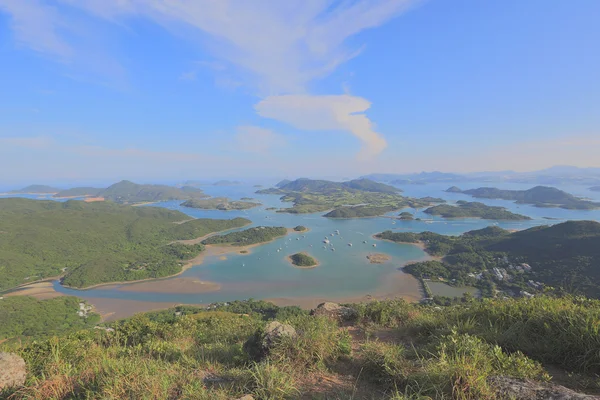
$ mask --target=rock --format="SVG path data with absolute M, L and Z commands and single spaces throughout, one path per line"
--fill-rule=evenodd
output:
M 243 346 L 244 350 L 253 359 L 258 361 L 264 359 L 269 353 L 272 347 L 284 337 L 289 337 L 293 338 L 297 337 L 297 332 L 293 326 L 276 321 L 272 321 L 262 330 L 257 331 Z
M 527 380 L 501 376 L 488 377 L 488 382 L 496 391 L 499 399 L 522 400 L 585 400 L 600 399 L 600 397 L 578 393 L 563 386 L 549 383 L 543 383 Z
M 24 359 L 17 355 L 10 353 L 0 353 L 0 390 L 8 387 L 21 386 L 25 383 L 26 375 L 26 365 Z
M 352 320 L 356 319 L 358 315 L 356 311 L 349 307 L 342 306 L 338 304 L 329 302 L 324 302 L 326 303 L 319 304 L 316 309 L 311 311 L 311 315 L 320 316 L 324 316 L 341 320 L 345 321 Z

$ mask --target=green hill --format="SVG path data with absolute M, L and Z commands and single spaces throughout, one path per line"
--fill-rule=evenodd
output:
M 60 191 L 60 189 L 53 187 L 45 185 L 30 185 L 21 189 L 10 191 L 10 193 L 16 193 L 14 194 L 25 193 L 30 193 L 49 194 L 56 193 Z
M 196 238 L 210 233 L 243 226 L 251 222 L 241 218 L 230 220 L 197 219 L 182 223 L 178 222 L 189 220 L 189 216 L 179 212 L 160 208 L 124 206 L 109 202 L 88 203 L 72 200 L 61 202 L 13 198 L 0 200 L 0 291 L 36 280 L 65 274 L 64 283 L 74 287 L 85 287 L 100 283 L 162 277 L 179 272 L 184 261 L 191 258 L 202 250 L 201 246 L 168 245 L 174 240 Z
M 537 186 L 527 190 L 505 190 L 489 187 L 484 187 L 462 191 L 460 192 L 478 198 L 482 198 L 512 200 L 524 204 L 532 204 L 538 207 L 558 207 L 568 209 L 595 209 L 600 208 L 600 203 L 583 200 L 563 191 L 553 187 L 543 186 Z
M 102 188 L 86 187 L 76 187 L 70 189 L 62 190 L 58 192 L 52 196 L 57 198 L 64 197 L 69 197 L 90 196 L 97 196 L 101 191 L 106 190 Z
M 400 300 L 354 304 L 343 307 L 343 321 L 315 312 L 312 316 L 297 307 L 279 307 L 263 301 L 236 301 L 211 305 L 211 310 L 188 306 L 150 313 L 111 323 L 104 329 L 87 329 L 21 345 L 0 344 L 0 350 L 16 353 L 25 360 L 28 375 L 24 387 L 0 390 L 0 397 L 14 400 L 37 399 L 178 399 L 223 400 L 249 398 L 260 400 L 338 399 L 369 400 L 434 399 L 492 400 L 515 399 L 580 398 L 558 386 L 548 386 L 550 379 L 580 391 L 598 391 L 597 375 L 600 371 L 600 349 L 597 327 L 600 316 L 600 303 L 586 299 L 548 298 L 475 301 L 466 297 L 453 306 L 411 304 Z M 514 386 L 531 388 L 519 391 Z
M 533 293 L 541 291 L 544 285 L 572 293 L 580 293 L 590 297 L 600 298 L 600 223 L 593 221 L 570 221 L 556 225 L 536 227 L 512 233 L 497 227 L 491 227 L 465 233 L 460 236 L 447 236 L 426 232 L 420 234 L 384 232 L 376 237 L 399 242 L 423 242 L 426 246 L 426 251 L 435 255 L 444 256 L 443 263 L 425 265 L 417 264 L 407 270 L 417 276 L 424 275 L 436 278 L 440 276 L 457 284 L 472 284 L 486 290 L 487 295 L 493 295 L 496 287 L 508 293 L 519 294 L 522 290 Z M 507 271 L 509 278 L 497 279 L 492 272 L 493 268 L 501 268 Z M 531 271 L 515 268 L 526 262 L 531 266 Z M 483 273 L 482 277 L 478 280 L 468 274 Z M 529 280 L 543 283 L 541 288 L 531 284 Z M 431 266 L 436 268 L 435 274 L 428 270 Z
M 128 204 L 146 202 L 150 202 L 174 200 L 185 200 L 195 198 L 202 198 L 207 196 L 200 189 L 190 186 L 185 186 L 181 188 L 164 185 L 138 184 L 126 180 L 116 183 L 101 191 L 97 195 L 111 201 L 124 204 Z
M 428 207 L 432 202 L 422 199 L 417 199 L 405 197 L 399 194 L 400 190 L 395 187 L 365 179 L 360 179 L 344 182 L 338 182 L 301 178 L 290 182 L 279 182 L 278 187 L 260 190 L 256 193 L 282 195 L 281 200 L 294 203 L 293 207 L 280 209 L 279 212 L 292 213 L 313 213 L 334 210 L 325 216 L 336 218 L 351 218 L 380 215 L 386 212 L 400 209 L 406 207 Z
M 477 218 L 499 220 L 527 220 L 532 218 L 526 216 L 510 212 L 503 207 L 489 206 L 479 202 L 457 202 L 456 206 L 444 204 L 432 207 L 425 210 L 424 212 L 431 215 L 438 215 L 447 218 Z

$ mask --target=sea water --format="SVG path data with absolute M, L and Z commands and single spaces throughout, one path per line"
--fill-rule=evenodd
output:
M 277 195 L 260 195 L 255 193 L 257 188 L 247 185 L 202 187 L 208 195 L 235 198 L 250 197 L 260 201 L 262 206 L 248 210 L 234 211 L 200 210 L 180 206 L 181 201 L 162 202 L 150 205 L 180 211 L 196 218 L 227 218 L 243 217 L 252 220 L 252 226 L 282 226 L 290 228 L 300 224 L 311 230 L 304 233 L 293 233 L 263 245 L 252 248 L 249 254 L 229 253 L 224 260 L 217 256 L 207 257 L 201 265 L 189 269 L 177 277 L 192 277 L 221 284 L 221 290 L 213 293 L 155 293 L 120 291 L 119 287 L 101 287 L 83 291 L 68 289 L 55 282 L 56 291 L 85 298 L 113 298 L 156 302 L 207 303 L 252 298 L 256 299 L 302 297 L 340 298 L 373 294 L 386 282 L 402 273 L 399 269 L 408 261 L 424 259 L 426 255 L 421 249 L 413 245 L 392 243 L 373 239 L 372 235 L 387 230 L 398 232 L 415 232 L 430 231 L 442 234 L 455 235 L 493 225 L 512 230 L 520 230 L 539 225 L 548 225 L 570 220 L 600 220 L 600 210 L 585 211 L 554 208 L 539 208 L 503 200 L 474 199 L 468 195 L 444 192 L 451 184 L 406 185 L 401 186 L 406 196 L 419 197 L 429 196 L 442 198 L 451 203 L 461 200 L 474 201 L 505 207 L 513 212 L 530 216 L 533 220 L 521 221 L 495 221 L 476 219 L 462 219 L 448 220 L 423 213 L 424 209 L 405 209 L 424 221 L 401 221 L 383 217 L 356 219 L 330 219 L 321 217 L 325 213 L 305 214 L 276 213 L 267 207 L 289 207 L 291 203 L 282 203 Z M 319 267 L 311 269 L 296 269 L 286 260 L 286 256 L 302 251 L 306 252 L 321 262 Z M 460 185 L 462 189 L 491 186 L 507 189 L 528 189 L 535 185 L 471 182 Z M 600 201 L 600 193 L 592 192 L 581 186 L 556 186 L 572 194 Z M 374 252 L 388 254 L 392 260 L 383 264 L 370 264 L 365 256 Z M 326 236 L 336 251 L 329 245 L 322 243 Z M 407 275 L 401 275 L 408 279 L 414 279 Z M 399 211 L 387 215 L 398 215 Z

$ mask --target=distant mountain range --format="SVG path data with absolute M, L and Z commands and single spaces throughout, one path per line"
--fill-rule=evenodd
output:
M 139 184 L 130 181 L 124 180 L 105 188 L 83 187 L 77 187 L 64 190 L 44 185 L 31 185 L 21 189 L 12 191 L 9 193 L 20 194 L 30 193 L 43 194 L 53 194 L 54 198 L 77 197 L 91 197 L 100 198 L 118 203 L 126 204 L 174 200 L 186 200 L 203 198 L 208 197 L 202 190 L 191 186 L 176 187 L 167 185 Z
M 571 166 L 554 166 L 549 168 L 537 171 L 527 172 L 503 171 L 483 172 L 479 172 L 460 174 L 441 172 L 437 171 L 405 174 L 371 174 L 360 177 L 363 178 L 399 185 L 406 184 L 421 184 L 441 182 L 455 183 L 460 182 L 505 182 L 520 183 L 543 184 L 556 184 L 575 183 L 589 185 L 600 185 L 600 168 L 582 168 Z
M 600 203 L 597 203 L 581 199 L 561 190 L 553 187 L 543 186 L 539 186 L 526 190 L 506 190 L 490 187 L 484 187 L 462 191 L 459 187 L 452 186 L 445 192 L 467 194 L 477 198 L 512 200 L 522 204 L 532 204 L 538 207 L 558 207 L 566 209 L 581 209 L 583 210 L 600 208 Z

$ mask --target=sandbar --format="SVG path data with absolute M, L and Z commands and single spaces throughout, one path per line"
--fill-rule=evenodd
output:
M 45 300 L 54 298 L 64 296 L 62 293 L 55 291 L 51 282 L 41 282 L 37 283 L 34 283 L 15 290 L 4 295 L 4 296 L 8 297 L 15 296 L 30 296 L 35 298 L 39 300 Z
M 122 286 L 116 290 L 127 292 L 141 292 L 164 293 L 181 293 L 185 294 L 204 293 L 208 293 L 217 291 L 221 289 L 221 285 L 214 282 L 202 281 L 196 278 L 175 278 L 162 281 L 154 281 Z
M 381 253 L 370 253 L 370 254 L 365 257 L 370 261 L 371 264 L 381 264 L 391 260 L 391 256 Z

